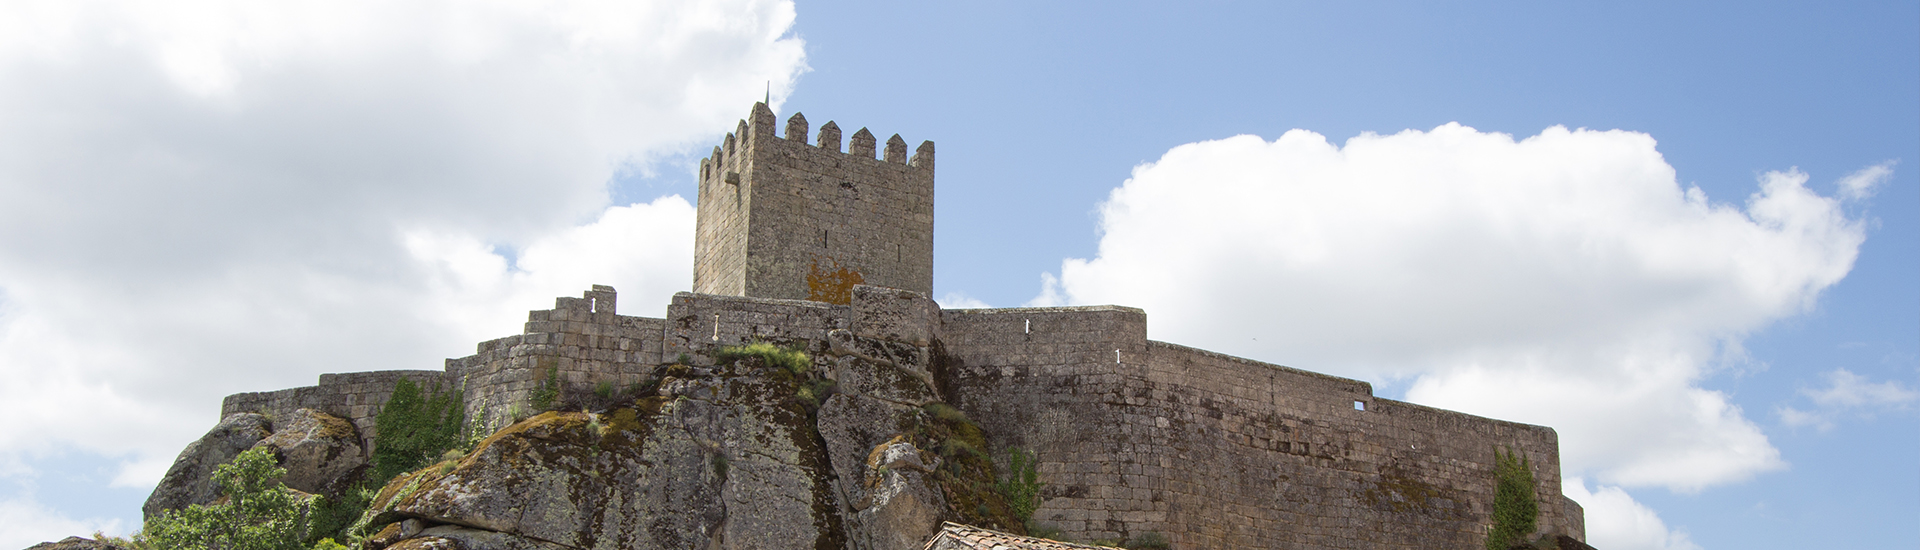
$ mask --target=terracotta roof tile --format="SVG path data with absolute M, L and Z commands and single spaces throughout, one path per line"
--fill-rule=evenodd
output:
M 939 532 L 929 539 L 923 550 L 1109 550 L 1113 547 L 1085 545 L 1017 535 L 949 522 L 945 522 Z

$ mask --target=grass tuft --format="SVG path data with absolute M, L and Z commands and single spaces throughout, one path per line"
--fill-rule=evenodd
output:
M 766 342 L 756 342 L 745 345 L 720 347 L 712 355 L 719 362 L 726 363 L 748 358 L 759 357 L 766 365 L 781 367 L 796 375 L 805 375 L 811 369 L 811 360 L 806 353 L 798 349 L 782 348 Z

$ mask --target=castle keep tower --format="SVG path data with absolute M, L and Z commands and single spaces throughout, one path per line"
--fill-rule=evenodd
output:
M 797 113 L 787 120 L 783 138 L 775 135 L 776 118 L 765 103 L 756 103 L 750 114 L 701 164 L 697 210 L 694 287 L 695 293 L 848 303 L 853 285 L 864 284 L 931 293 L 934 174 L 934 143 L 924 140 L 909 160 L 905 141 L 896 133 L 886 142 L 883 156 L 876 158 L 876 139 L 864 127 L 851 136 L 845 153 L 841 151 L 841 131 L 833 121 L 821 126 L 817 141 L 810 145 L 808 121 Z

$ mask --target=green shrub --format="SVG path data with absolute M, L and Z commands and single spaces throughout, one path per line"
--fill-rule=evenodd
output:
M 397 475 L 435 462 L 442 453 L 464 442 L 462 428 L 465 418 L 461 392 L 436 392 L 429 396 L 423 394 L 419 386 L 404 378 L 397 382 L 393 393 L 376 417 L 376 433 L 371 480 L 376 487 Z
M 309 541 L 314 542 L 314 548 L 320 548 L 322 541 L 347 538 L 347 529 L 353 525 L 366 510 L 377 492 L 377 488 L 370 488 L 363 482 L 349 487 L 336 496 L 320 496 L 313 501 L 310 518 Z
M 1486 548 L 1490 550 L 1505 550 L 1514 543 L 1521 542 L 1536 529 L 1538 507 L 1534 493 L 1534 479 L 1531 471 L 1530 460 L 1515 451 L 1496 450 L 1496 462 L 1494 471 L 1496 479 L 1496 492 L 1493 505 L 1493 524 L 1486 541 Z
M 332 538 L 323 538 L 315 543 L 310 550 L 349 550 L 349 547 L 338 543 Z
M 223 550 L 305 550 L 306 546 L 302 544 L 308 525 L 295 494 L 278 481 L 287 472 L 276 465 L 277 458 L 266 447 L 256 447 L 242 453 L 232 461 L 216 468 L 213 481 L 229 499 L 225 504 L 194 505 L 156 517 L 145 526 L 146 539 L 158 550 L 218 549 Z
M 803 375 L 811 368 L 811 360 L 802 350 L 777 347 L 771 343 L 755 342 L 741 346 L 727 346 L 719 348 L 712 355 L 718 362 L 727 363 L 751 357 L 759 357 L 766 365 L 784 368 L 796 375 Z
M 530 401 L 535 414 L 553 409 L 559 397 L 560 385 L 557 366 L 548 367 L 546 377 L 542 380 L 533 392 Z
M 603 381 L 597 384 L 594 392 L 596 396 L 602 399 L 608 399 L 612 397 L 614 393 L 614 386 L 611 382 Z
M 1045 485 L 1037 480 L 1036 460 L 1034 454 L 1017 448 L 1009 448 L 1009 475 L 1007 479 L 1000 482 L 998 488 L 1014 516 L 1024 522 L 1031 521 L 1033 512 L 1037 509 L 1040 490 Z

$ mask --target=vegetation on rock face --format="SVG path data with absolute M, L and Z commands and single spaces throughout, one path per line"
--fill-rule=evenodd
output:
M 1033 513 L 1037 508 L 1040 491 L 1043 486 L 1037 479 L 1036 460 L 1032 452 L 1016 448 L 1009 449 L 1009 474 L 1008 479 L 1001 481 L 999 489 L 1006 500 L 1013 514 L 1024 523 L 1032 520 Z
M 277 480 L 287 472 L 276 465 L 276 457 L 266 447 L 257 447 L 242 453 L 229 463 L 217 467 L 212 479 L 228 498 L 227 502 L 209 505 L 192 505 L 184 509 L 165 513 L 145 524 L 145 538 L 155 550 L 217 549 L 222 550 L 300 550 L 308 527 L 296 494 Z
M 925 418 L 914 429 L 912 441 L 919 448 L 930 449 L 940 455 L 941 462 L 932 475 L 951 511 L 959 517 L 956 522 L 1013 532 L 1024 532 L 1024 526 L 1009 510 L 1006 500 L 997 490 L 997 480 L 991 459 L 982 449 L 986 448 L 983 432 L 958 409 L 941 402 L 932 402 L 921 408 Z
M 552 410 L 556 403 L 560 393 L 560 383 L 558 377 L 558 365 L 546 366 L 544 360 L 542 364 L 545 368 L 546 376 L 532 393 L 530 399 L 534 414 Z
M 322 542 L 331 542 L 337 539 L 345 539 L 347 530 L 364 513 L 376 491 L 367 482 L 363 481 L 349 486 L 336 495 L 323 495 L 317 498 L 311 503 L 309 540 L 315 544 L 315 548 L 323 546 Z
M 711 354 L 717 362 L 728 363 L 750 357 L 759 357 L 766 365 L 781 367 L 796 375 L 804 375 L 811 369 L 811 360 L 805 352 L 798 349 L 782 348 L 766 342 L 756 342 L 745 345 L 720 347 Z
M 377 483 L 383 483 L 397 475 L 434 462 L 447 450 L 454 448 L 464 440 L 462 429 L 465 417 L 461 392 L 436 392 L 429 396 L 424 394 L 419 386 L 403 378 L 397 382 L 393 394 L 376 417 L 376 436 L 371 479 Z
M 448 452 L 471 446 L 483 434 L 465 429 L 465 418 L 462 392 L 436 392 L 429 395 L 417 384 L 404 378 L 396 382 L 393 393 L 375 418 L 376 430 L 372 465 L 357 481 L 340 489 L 337 494 L 320 496 L 312 501 L 308 543 L 320 548 L 322 541 L 355 539 L 354 528 L 374 500 L 380 488 L 399 475 L 431 464 L 444 458 Z
M 1504 451 L 1496 448 L 1496 462 L 1494 470 L 1497 483 L 1493 507 L 1493 524 L 1488 534 L 1486 548 L 1490 550 L 1505 550 L 1515 543 L 1520 543 L 1536 529 L 1538 507 L 1534 493 L 1534 481 L 1529 460 L 1515 451 Z

